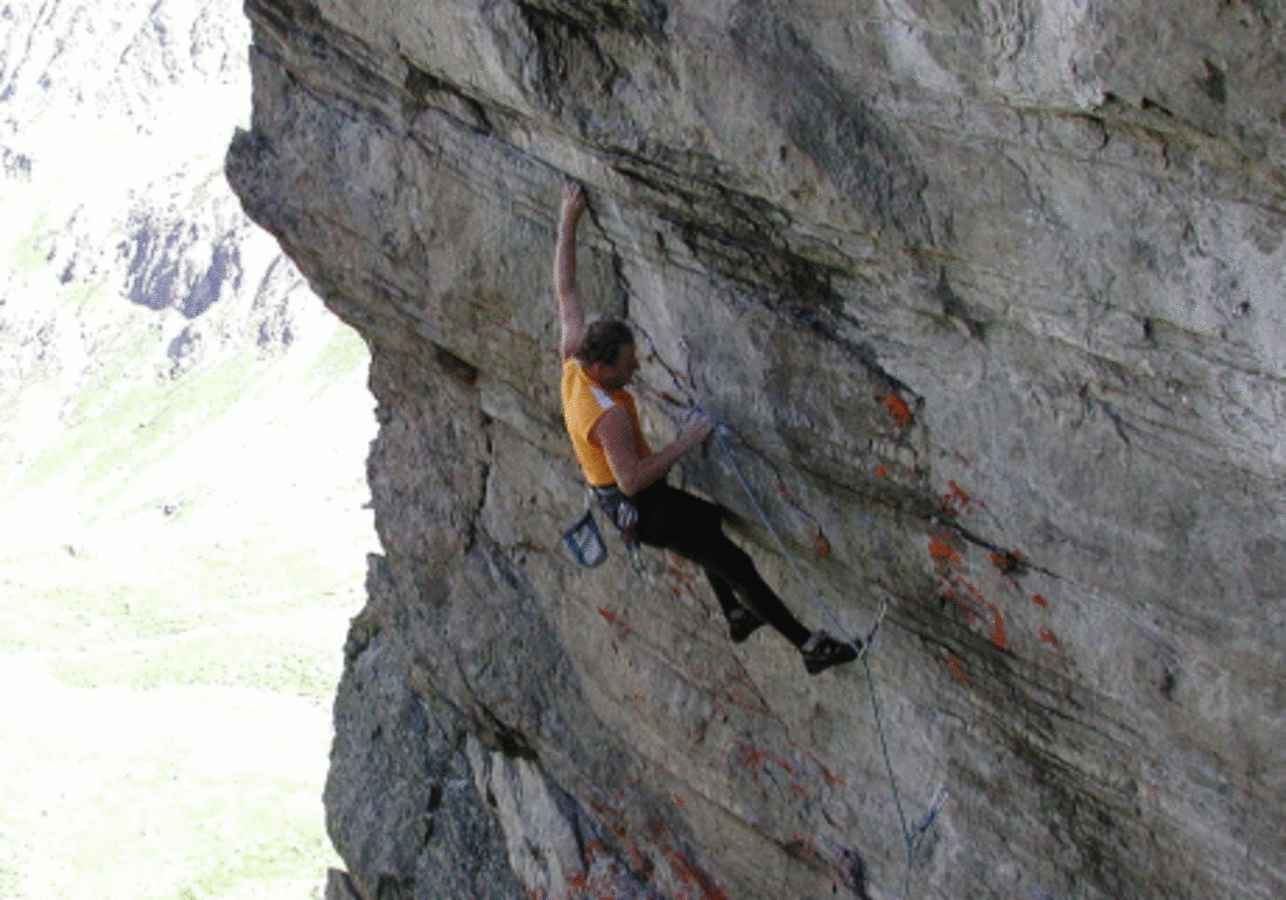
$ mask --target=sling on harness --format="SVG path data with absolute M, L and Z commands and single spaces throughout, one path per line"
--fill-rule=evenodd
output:
M 591 491 L 597 499 L 601 510 L 616 527 L 624 545 L 632 568 L 637 572 L 642 571 L 643 563 L 638 536 L 639 513 L 636 504 L 614 484 L 601 487 L 591 487 Z
M 594 487 L 592 490 L 599 503 L 600 509 L 615 525 L 627 550 L 633 551 L 638 549 L 639 543 L 637 532 L 638 526 L 638 508 L 615 484 L 603 487 Z

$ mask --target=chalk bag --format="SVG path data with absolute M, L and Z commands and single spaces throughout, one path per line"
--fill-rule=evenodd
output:
M 587 509 L 582 517 L 570 528 L 563 533 L 563 538 L 576 562 L 581 566 L 592 567 L 599 565 L 606 559 L 607 553 L 601 534 L 598 529 L 591 510 Z

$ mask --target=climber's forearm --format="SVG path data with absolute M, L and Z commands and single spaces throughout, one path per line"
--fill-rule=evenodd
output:
M 580 217 L 585 207 L 583 189 L 570 181 L 564 190 L 564 196 L 560 213 L 553 265 L 553 278 L 555 291 L 558 299 L 558 314 L 560 333 L 560 358 L 565 359 L 577 353 L 584 335 L 584 313 L 577 285 L 576 260 L 576 232 Z

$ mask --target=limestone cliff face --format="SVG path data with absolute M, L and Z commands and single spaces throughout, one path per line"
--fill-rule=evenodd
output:
M 384 554 L 370 563 L 368 607 L 352 626 L 327 799 L 331 835 L 350 868 L 331 894 L 374 898 L 503 897 L 1275 897 L 1286 891 L 1283 450 L 1286 360 L 1286 119 L 1281 96 L 1285 26 L 1280 3 L 679 0 L 251 0 L 255 120 L 230 148 L 227 171 L 249 214 L 275 234 L 331 308 L 367 336 L 382 427 L 368 464 Z M 823 605 L 853 634 L 890 606 L 868 663 L 810 679 L 786 642 L 765 632 L 734 648 L 698 572 L 655 554 L 637 576 L 620 561 L 582 571 L 559 548 L 558 533 L 586 504 L 560 423 L 549 261 L 562 172 L 588 184 L 594 213 L 581 227 L 581 284 L 595 312 L 629 314 L 654 354 L 637 387 L 654 438 L 671 435 L 660 393 L 685 380 L 730 429 L 728 445 Z M 730 506 L 743 520 L 737 534 L 807 624 L 828 624 L 755 513 L 726 454 L 693 454 L 671 477 Z

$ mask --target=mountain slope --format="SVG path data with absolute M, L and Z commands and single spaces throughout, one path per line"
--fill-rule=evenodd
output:
M 0 700 L 0 751 L 7 777 L 0 799 L 0 895 L 7 897 L 313 897 L 335 856 L 324 838 L 320 796 L 330 735 L 328 704 L 338 678 L 346 621 L 358 608 L 364 553 L 374 545 L 363 461 L 372 432 L 365 345 L 323 308 L 273 241 L 244 217 L 221 172 L 223 145 L 248 112 L 247 25 L 236 2 L 6 3 L 0 32 L 0 203 L 0 505 L 0 667 L 10 688 Z

